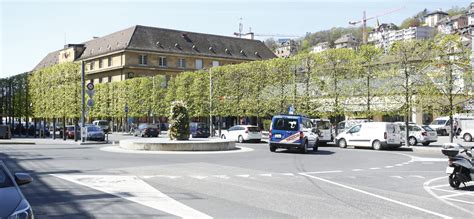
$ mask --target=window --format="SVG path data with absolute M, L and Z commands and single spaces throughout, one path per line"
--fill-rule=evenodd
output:
M 100 78 L 98 79 L 99 83 L 102 83 L 102 78 Z
M 112 65 L 112 57 L 108 57 L 108 67 L 111 67 Z
M 92 62 L 94 61 L 90 62 L 90 70 L 94 70 L 94 62 Z
M 167 65 L 167 61 L 166 57 L 159 57 L 159 66 L 162 67 L 166 67 Z
M 139 65 L 147 65 L 147 55 L 139 55 Z
M 186 68 L 186 60 L 182 58 L 180 58 L 179 60 L 178 58 L 178 63 L 177 64 L 178 68 Z
M 360 131 L 361 127 L 361 125 L 356 125 L 358 126 L 355 126 L 349 130 L 349 133 L 356 133 Z
M 108 82 L 111 82 L 112 80 L 112 76 L 108 76 Z
M 99 59 L 99 69 L 103 67 L 103 60 L 101 59 Z
M 199 59 L 197 59 L 195 60 L 196 64 L 195 62 L 196 66 L 195 65 L 196 69 L 202 69 L 203 67 L 203 60 Z
M 219 61 L 212 61 L 212 67 L 216 67 L 219 66 Z
M 282 118 L 276 118 L 274 122 L 273 129 L 277 130 L 296 131 L 299 129 L 298 126 L 298 119 Z

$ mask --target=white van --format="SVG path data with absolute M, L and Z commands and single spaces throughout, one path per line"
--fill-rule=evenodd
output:
M 338 123 L 336 129 L 337 127 L 337 134 L 347 131 L 347 130 L 355 125 L 367 122 L 369 121 L 366 119 L 352 119 L 350 120 L 345 120 Z
M 387 148 L 397 148 L 402 146 L 401 141 L 400 132 L 400 128 L 397 124 L 389 122 L 366 122 L 354 126 L 347 131 L 341 133 L 337 135 L 336 140 L 339 147 L 344 148 L 348 145 L 355 146 L 367 147 L 371 147 L 376 150 Z
M 318 140 L 318 142 L 322 144 L 322 145 L 326 145 L 329 142 L 333 142 L 334 138 L 333 134 L 332 133 L 332 127 L 329 119 L 311 119 L 311 121 L 316 129 L 318 129 L 320 132 Z
M 433 121 L 429 126 L 436 131 L 438 135 L 446 136 L 450 134 L 451 128 L 451 122 L 448 115 L 443 117 L 439 117 L 434 120 Z M 462 130 L 466 129 L 470 129 L 474 128 L 474 116 L 470 114 L 454 114 L 453 118 L 458 121 L 458 128 L 457 133 L 459 134 Z

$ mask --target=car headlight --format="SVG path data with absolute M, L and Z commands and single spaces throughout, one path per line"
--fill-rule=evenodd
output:
M 34 218 L 32 210 L 30 206 L 26 200 L 24 198 L 20 203 L 15 210 L 13 214 L 12 214 L 6 219 L 32 219 Z

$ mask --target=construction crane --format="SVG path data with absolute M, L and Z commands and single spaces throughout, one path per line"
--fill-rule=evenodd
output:
M 253 40 L 253 36 L 270 37 L 286 37 L 293 38 L 302 37 L 297 35 L 277 34 L 256 34 L 252 32 L 251 27 L 249 28 L 249 32 L 247 33 L 242 33 L 243 29 L 242 17 L 241 19 L 240 17 L 239 28 L 239 32 L 234 32 L 234 35 L 240 38 L 242 38 L 242 36 L 247 37 L 245 36 L 250 36 Z
M 355 25 L 361 23 L 362 23 L 362 30 L 363 40 L 363 44 L 366 44 L 367 42 L 367 21 L 370 20 L 375 19 L 382 16 L 390 14 L 396 12 L 405 8 L 406 7 L 401 7 L 399 8 L 398 8 L 388 11 L 385 12 L 368 18 L 366 16 L 366 12 L 364 9 L 362 19 L 357 21 L 349 21 L 350 26 L 351 25 Z

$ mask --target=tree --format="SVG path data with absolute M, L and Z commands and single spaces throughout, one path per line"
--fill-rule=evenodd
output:
M 403 21 L 400 26 L 400 29 L 405 29 L 411 27 L 417 27 L 421 26 L 422 22 L 423 21 L 421 21 L 415 17 L 410 17 L 412 18 L 408 18 Z
M 372 104 L 372 100 L 377 96 L 377 88 L 378 87 L 374 86 L 373 80 L 379 76 L 381 76 L 378 71 L 379 71 L 378 67 L 380 59 L 382 54 L 382 50 L 372 45 L 363 45 L 358 52 L 359 62 L 361 69 L 362 67 L 360 77 L 365 80 L 365 83 L 361 83 L 363 86 L 359 89 L 366 93 L 365 94 L 366 110 L 367 118 L 371 119 L 373 115 L 373 109 L 371 109 Z
M 387 94 L 395 98 L 399 96 L 403 97 L 401 102 L 403 105 L 402 109 L 405 115 L 406 137 L 406 145 L 408 145 L 409 135 L 408 131 L 409 121 L 414 103 L 413 99 L 419 92 L 420 87 L 422 86 L 427 79 L 425 74 L 423 74 L 427 67 L 430 54 L 429 53 L 429 44 L 425 41 L 419 41 L 416 40 L 412 41 L 398 41 L 393 44 L 390 50 L 390 53 L 392 61 L 392 80 L 389 81 L 392 83 L 385 86 L 391 86 L 394 88 L 391 93 Z
M 187 108 L 183 101 L 174 101 L 171 105 L 169 120 L 169 136 L 171 140 L 188 140 L 189 138 L 190 133 L 189 124 L 189 118 Z
M 275 51 L 278 47 L 278 43 L 272 38 L 269 38 L 265 39 L 264 43 L 271 51 Z
M 461 104 L 468 102 L 472 100 L 472 70 L 470 57 L 471 53 L 471 50 L 463 44 L 460 37 L 455 35 L 447 35 L 445 36 L 437 37 L 434 41 L 432 48 L 433 51 L 428 75 L 430 76 L 432 82 L 431 86 L 425 87 L 425 96 L 430 97 L 428 102 L 437 104 L 440 107 L 439 110 L 443 110 L 447 112 L 450 118 L 450 121 L 454 121 L 453 118 L 453 114 L 457 112 Z M 450 142 L 453 142 L 453 122 L 451 123 Z

